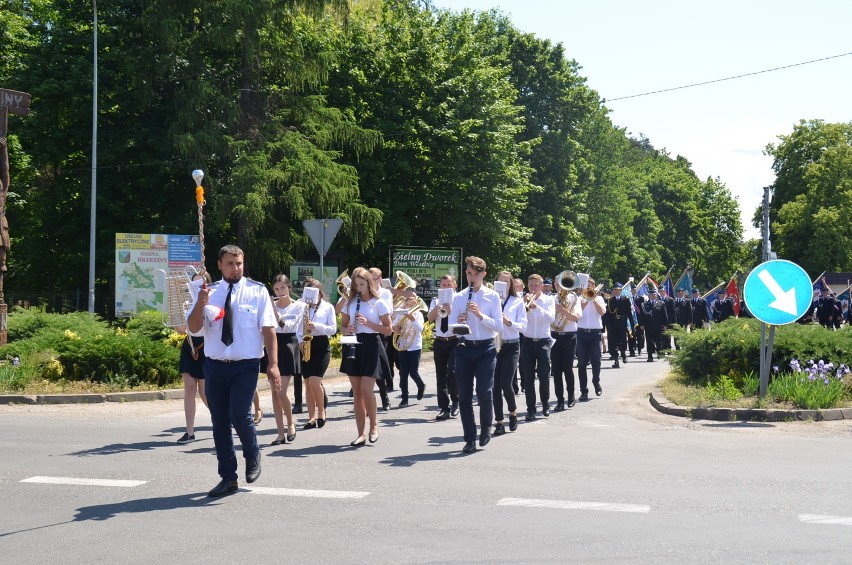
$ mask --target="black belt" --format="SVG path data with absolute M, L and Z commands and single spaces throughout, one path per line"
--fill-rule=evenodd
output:
M 514 339 L 506 339 L 502 341 L 502 344 L 506 345 L 507 344 L 512 344 L 519 343 L 520 341 L 519 337 Z
M 561 332 L 552 332 L 552 335 L 559 336 L 572 335 L 576 334 L 576 331 L 571 332 L 567 331 L 563 331 Z
M 577 332 L 592 333 L 601 332 L 602 330 L 601 329 L 583 328 L 578 328 Z
M 533 338 L 525 337 L 525 341 L 526 340 L 533 342 L 538 342 L 551 341 L 552 337 L 538 338 Z
M 454 335 L 455 336 L 442 337 L 444 336 L 434 336 L 435 341 L 436 340 L 449 342 L 455 340 L 459 337 Z
M 477 340 L 473 340 L 465 339 L 464 342 L 467 345 L 474 345 L 474 346 L 478 345 L 493 344 L 493 338 L 488 338 L 490 339 Z

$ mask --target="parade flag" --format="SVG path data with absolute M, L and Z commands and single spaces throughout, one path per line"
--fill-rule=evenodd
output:
M 674 291 L 676 292 L 681 289 L 685 290 L 686 296 L 690 295 L 693 284 L 693 270 L 691 266 L 687 266 L 677 281 L 674 286 Z
M 708 320 L 712 321 L 712 307 L 717 299 L 717 291 L 725 285 L 725 283 L 720 283 L 714 287 L 701 297 L 705 299 L 706 304 Z
M 670 271 L 666 276 L 662 284 L 662 288 L 664 288 L 666 292 L 669 297 L 673 296 L 673 286 L 671 278 Z
M 732 300 L 735 316 L 739 317 L 740 309 L 740 300 L 737 282 L 736 273 L 730 281 L 727 286 L 726 290 L 728 297 Z
M 821 291 L 829 289 L 825 281 L 824 275 L 826 274 L 824 270 L 814 281 L 812 285 L 813 287 L 814 294 L 821 293 Z

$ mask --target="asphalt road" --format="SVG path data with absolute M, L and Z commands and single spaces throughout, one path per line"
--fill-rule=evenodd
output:
M 379 442 L 356 450 L 348 445 L 356 433 L 345 381 L 330 382 L 329 422 L 322 430 L 299 431 L 294 444 L 263 448 L 263 477 L 249 489 L 241 477 L 239 494 L 219 500 L 205 495 L 218 481 L 209 418 L 200 405 L 196 443 L 180 446 L 173 441 L 183 432 L 182 401 L 56 406 L 0 406 L 0 560 L 18 563 L 201 563 L 264 562 L 305 563 L 551 563 L 555 562 L 680 563 L 848 563 L 852 554 L 852 426 L 849 422 L 751 423 L 692 421 L 661 415 L 650 407 L 645 394 L 667 369 L 666 363 L 630 362 L 620 370 L 603 369 L 603 396 L 501 436 L 473 455 L 463 455 L 460 421 L 435 422 L 436 406 L 431 358 L 422 367 L 428 385 L 426 399 L 381 415 Z M 276 436 L 268 391 L 261 396 L 267 413 L 259 428 L 259 439 L 265 447 Z

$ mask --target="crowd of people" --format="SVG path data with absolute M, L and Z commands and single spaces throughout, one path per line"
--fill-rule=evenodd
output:
M 518 430 L 518 398 L 524 399 L 524 421 L 531 422 L 590 400 L 589 380 L 596 396 L 602 396 L 601 365 L 605 353 L 615 369 L 644 353 L 649 363 L 679 347 L 666 330 L 676 326 L 693 330 L 737 316 L 734 300 L 721 288 L 710 309 L 697 288 L 677 288 L 675 297 L 668 296 L 665 288 L 647 284 L 647 294 L 633 296 L 618 282 L 604 292 L 587 273 L 569 273 L 573 280 L 552 280 L 533 273 L 524 281 L 503 270 L 489 283 L 486 261 L 471 255 L 464 260 L 466 286 L 460 289 L 454 274 L 441 277 L 438 293 L 427 307 L 412 288 L 390 286 L 379 268 L 356 268 L 343 283 L 338 303 L 331 305 L 320 281 L 306 279 L 301 299 L 294 299 L 290 279 L 282 273 L 273 279 L 271 296 L 264 285 L 243 277 L 243 251 L 231 245 L 221 248 L 218 263 L 224 278 L 214 284 L 205 273 L 187 318 L 187 337 L 182 349 L 180 366 L 185 388 L 186 432 L 178 442 L 194 441 L 195 392 L 210 410 L 221 480 L 209 496 L 223 496 L 237 491 L 237 465 L 231 428 L 240 436 L 249 484 L 260 476 L 261 462 L 255 429 L 260 417 L 250 411 L 259 373 L 266 373 L 270 382 L 277 435 L 271 446 L 294 442 L 297 432 L 294 414 L 302 412 L 303 395 L 307 405 L 308 420 L 301 429 L 324 428 L 328 399 L 322 382 L 331 360 L 331 337 L 340 331 L 342 348 L 341 372 L 349 376 L 357 436 L 350 443 L 354 448 L 379 441 L 379 408 L 388 411 L 397 368 L 401 409 L 409 405 L 411 380 L 420 401 L 427 387 L 420 375 L 424 323 L 431 321 L 436 382 L 437 422 L 460 418 L 466 454 L 488 445 L 492 437 Z M 827 298 L 814 300 L 814 312 L 824 326 L 838 324 L 839 308 Z M 474 391 L 478 399 L 478 425 L 474 407 Z M 287 391 L 294 381 L 294 403 Z M 551 380 L 556 403 L 551 402 Z

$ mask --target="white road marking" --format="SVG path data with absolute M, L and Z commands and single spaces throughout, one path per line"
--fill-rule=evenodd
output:
M 650 507 L 646 505 L 594 502 L 549 500 L 537 499 L 503 498 L 497 502 L 497 506 L 509 506 L 564 509 L 606 511 L 617 512 L 640 513 L 649 513 Z
M 316 490 L 266 487 L 245 487 L 241 489 L 254 494 L 261 494 L 277 496 L 305 497 L 310 498 L 330 498 L 335 499 L 358 498 L 363 498 L 369 495 L 369 492 L 348 491 Z
M 837 525 L 852 526 L 852 517 L 805 514 L 800 514 L 799 517 L 800 522 L 804 522 L 818 524 L 824 524 Z
M 149 481 L 129 480 L 89 479 L 85 478 L 59 477 L 33 476 L 19 482 L 64 485 L 88 486 L 123 487 L 129 488 L 143 485 Z

